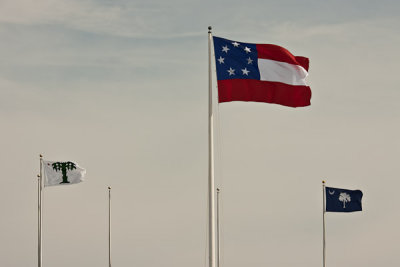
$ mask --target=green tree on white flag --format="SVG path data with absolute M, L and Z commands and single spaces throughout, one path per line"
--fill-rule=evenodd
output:
M 74 184 L 82 182 L 86 172 L 86 170 L 78 166 L 75 162 L 68 161 L 62 162 L 64 161 L 43 161 L 44 177 L 44 186 L 50 186 L 61 185 Z

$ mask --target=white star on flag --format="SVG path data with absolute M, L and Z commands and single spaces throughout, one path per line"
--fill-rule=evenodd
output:
M 220 55 L 220 58 L 218 60 L 220 64 L 224 63 L 224 57 L 223 59 Z
M 240 44 L 239 43 L 235 41 L 235 42 L 232 43 L 234 47 L 238 47 Z
M 251 51 L 251 49 L 247 47 L 246 48 L 245 46 L 244 51 L 246 51 L 246 53 L 250 53 Z
M 243 75 L 247 75 L 247 77 L 249 72 L 251 72 L 247 70 L 247 68 L 243 69 L 242 68 Z
M 234 71 L 235 73 L 235 69 L 232 69 L 231 66 L 229 70 L 226 71 L 228 72 L 230 76 L 235 74 Z
M 222 47 L 222 51 L 228 53 L 228 50 L 230 50 L 227 45 Z
M 249 57 L 247 60 L 248 65 L 249 64 L 252 64 L 253 60 Z

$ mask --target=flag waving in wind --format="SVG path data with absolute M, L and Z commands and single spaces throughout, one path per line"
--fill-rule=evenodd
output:
M 44 186 L 66 185 L 70 184 L 74 184 L 82 182 L 86 172 L 86 170 L 78 166 L 78 164 L 74 162 L 69 161 L 65 162 L 59 161 L 60 162 L 52 161 L 43 161 L 44 176 L 45 176 L 44 182 Z
M 291 107 L 301 107 L 310 105 L 311 93 L 310 87 L 306 84 L 305 79 L 308 75 L 309 59 L 304 57 L 293 56 L 289 51 L 282 47 L 270 44 L 256 44 L 239 42 L 233 41 L 218 37 L 213 37 L 218 87 L 219 102 L 242 101 L 249 101 L 273 103 Z
M 362 211 L 362 205 L 361 201 L 364 194 L 359 190 L 351 190 L 328 187 L 325 187 L 326 207 L 326 212 L 347 212 Z

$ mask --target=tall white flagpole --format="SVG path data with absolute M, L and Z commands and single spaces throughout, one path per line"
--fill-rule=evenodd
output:
M 325 230 L 325 222 L 326 204 L 326 198 L 325 181 L 322 181 L 323 197 L 323 267 L 326 267 L 326 247 Z
M 212 96 L 212 62 L 212 55 L 211 51 L 212 41 L 211 25 L 208 28 L 208 38 L 209 70 L 209 104 L 208 111 L 209 109 L 208 123 L 209 151 L 208 174 L 208 186 L 209 208 L 209 246 L 209 267 L 215 267 L 215 218 L 214 220 L 215 212 L 215 206 L 214 175 L 214 159 L 213 136 L 213 116 L 212 103 L 213 105 Z
M 43 171 L 42 167 L 43 163 L 43 157 L 44 156 L 40 155 L 40 173 L 38 176 L 38 267 L 42 267 L 42 189 Z
M 111 187 L 108 187 L 108 249 L 109 263 L 109 267 L 111 267 Z
M 220 190 L 221 189 L 217 188 L 216 208 L 216 230 L 217 248 L 216 252 L 217 254 L 216 259 L 217 263 L 216 266 L 219 267 L 220 267 Z

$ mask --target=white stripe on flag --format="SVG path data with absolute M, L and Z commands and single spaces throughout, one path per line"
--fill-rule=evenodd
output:
M 258 65 L 260 73 L 260 80 L 265 81 L 279 82 L 292 85 L 307 85 L 305 79 L 308 74 L 306 70 L 301 66 L 273 60 L 258 58 Z

